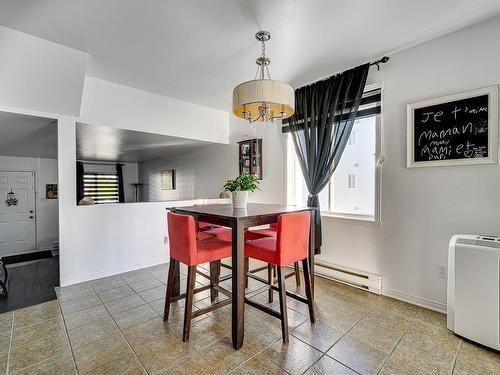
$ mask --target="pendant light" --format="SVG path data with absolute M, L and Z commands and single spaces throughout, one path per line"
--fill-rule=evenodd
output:
M 247 120 L 251 123 L 256 122 L 273 122 L 277 119 L 285 119 L 293 115 L 295 102 L 294 93 L 294 89 L 288 84 L 284 82 L 271 79 L 268 67 L 271 61 L 265 54 L 265 42 L 269 41 L 271 36 L 269 32 L 265 31 L 258 31 L 255 36 L 257 40 L 261 42 L 262 46 L 262 55 L 255 60 L 258 67 L 255 79 L 240 84 L 233 89 L 233 112 L 236 116 Z

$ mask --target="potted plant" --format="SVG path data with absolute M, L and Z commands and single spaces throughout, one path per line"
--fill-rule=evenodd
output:
M 242 174 L 234 179 L 226 181 L 223 187 L 223 191 L 231 192 L 233 208 L 246 208 L 248 199 L 248 191 L 254 192 L 258 187 L 259 182 L 256 176 L 248 174 Z

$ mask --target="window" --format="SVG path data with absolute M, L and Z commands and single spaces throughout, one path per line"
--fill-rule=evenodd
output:
M 374 221 L 379 221 L 379 192 L 380 170 L 377 163 L 380 157 L 381 140 L 380 121 L 380 113 L 375 113 L 357 119 L 354 124 L 348 144 L 355 147 L 346 146 L 339 163 L 329 183 L 319 195 L 322 212 L 327 215 L 356 219 Z M 292 138 L 288 134 L 287 149 L 287 204 L 302 206 L 307 205 L 308 191 L 304 181 L 299 163 L 296 156 Z M 379 107 L 380 112 L 380 103 L 377 103 Z
M 119 198 L 118 189 L 119 183 L 117 174 L 103 173 L 84 173 L 84 197 L 89 197 L 93 199 L 95 204 L 114 203 L 119 203 Z
M 353 130 L 352 130 L 349 138 L 347 144 L 349 146 L 356 146 L 357 144 L 357 131 Z
M 356 175 L 352 174 L 349 174 L 348 177 L 348 189 L 352 189 L 351 190 L 356 188 Z

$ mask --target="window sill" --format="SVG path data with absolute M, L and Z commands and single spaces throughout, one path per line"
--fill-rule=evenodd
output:
M 335 214 L 331 212 L 326 211 L 322 211 L 320 216 L 324 217 L 341 220 L 344 221 L 360 223 L 364 223 L 379 227 L 380 227 L 381 223 L 380 221 L 373 217 L 358 215 L 349 215 Z

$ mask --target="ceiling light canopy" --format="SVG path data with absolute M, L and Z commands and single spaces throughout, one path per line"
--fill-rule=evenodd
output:
M 288 84 L 284 82 L 271 79 L 268 67 L 270 63 L 270 59 L 265 56 L 265 42 L 269 40 L 271 36 L 269 32 L 265 31 L 259 31 L 255 36 L 257 40 L 262 43 L 262 53 L 260 57 L 255 60 L 258 67 L 255 79 L 240 84 L 233 89 L 233 113 L 238 117 L 248 120 L 250 123 L 255 122 L 273 122 L 277 119 L 285 119 L 293 115 L 295 102 L 294 93 L 294 89 Z

